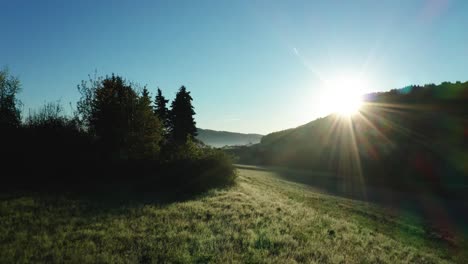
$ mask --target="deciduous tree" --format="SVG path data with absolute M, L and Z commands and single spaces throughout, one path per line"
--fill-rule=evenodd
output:
M 19 79 L 9 74 L 8 69 L 0 70 L 0 129 L 17 128 L 21 123 L 21 113 L 19 107 L 20 102 L 16 96 L 20 92 L 21 88 Z

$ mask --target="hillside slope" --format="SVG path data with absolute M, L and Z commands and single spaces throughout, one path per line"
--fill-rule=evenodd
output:
M 385 185 L 390 184 L 397 188 L 415 187 L 424 182 L 434 188 L 468 184 L 466 177 L 468 170 L 466 166 L 468 143 L 468 83 L 443 83 L 437 86 L 433 85 L 409 87 L 405 89 L 367 95 L 367 101 L 358 114 L 351 117 L 332 115 L 321 118 L 299 127 L 269 134 L 263 137 L 259 145 L 234 149 L 230 151 L 239 157 L 239 163 L 284 166 L 305 169 L 328 171 L 342 177 L 354 177 L 358 181 L 362 181 Z
M 230 146 L 234 146 L 247 145 L 259 143 L 263 135 L 257 134 L 248 134 L 231 132 L 223 131 L 217 131 L 208 129 L 204 129 L 198 128 L 197 132 L 198 134 L 197 138 L 206 144 L 210 146 L 217 147 Z
M 412 210 L 431 212 L 434 222 L 454 222 L 461 228 L 468 230 L 468 167 L 466 162 L 468 158 L 468 82 L 452 84 L 430 85 L 422 87 L 414 87 L 367 95 L 367 102 L 358 114 L 351 117 L 332 115 L 322 118 L 296 128 L 270 134 L 263 137 L 261 143 L 250 147 L 242 147 L 226 151 L 239 157 L 238 163 L 286 167 L 311 171 L 319 171 L 331 178 L 346 179 L 345 193 L 350 196 L 357 196 L 362 189 L 383 188 L 395 193 L 410 194 L 417 197 Z M 410 205 L 404 194 L 395 196 L 390 193 L 382 192 L 376 200 L 382 201 L 390 199 L 390 204 L 399 210 Z
M 455 237 L 450 241 L 434 236 L 434 231 L 425 227 L 419 218 L 384 210 L 371 204 L 318 193 L 308 186 L 284 180 L 277 172 L 251 169 L 239 169 L 238 185 L 230 189 L 217 190 L 192 200 L 156 203 L 154 193 L 145 198 L 121 198 L 124 202 L 114 201 L 106 203 L 92 198 L 43 196 L 31 195 L 4 197 L 0 200 L 0 259 L 6 263 L 31 262 L 67 262 L 78 263 L 89 262 L 112 263 L 196 263 L 228 263 L 232 262 L 253 263 L 405 263 L 448 263 L 461 261 L 464 256 L 462 241 Z M 123 197 L 121 192 L 116 197 Z

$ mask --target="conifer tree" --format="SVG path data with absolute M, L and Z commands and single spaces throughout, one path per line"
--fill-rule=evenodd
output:
M 154 159 L 158 157 L 160 149 L 159 144 L 162 138 L 162 126 L 159 119 L 153 112 L 151 98 L 148 91 L 145 86 L 140 97 L 138 98 L 132 132 L 130 139 L 130 146 L 129 157 L 135 159 Z
M 166 132 L 169 130 L 169 111 L 167 107 L 168 100 L 163 96 L 161 91 L 158 87 L 156 98 L 155 96 L 154 108 L 154 112 L 155 114 L 159 119 L 162 123 Z
M 187 91 L 185 86 L 182 86 L 177 93 L 175 98 L 171 105 L 170 120 L 170 130 L 172 139 L 177 143 L 182 143 L 186 142 L 189 136 L 193 138 L 197 135 L 196 123 L 194 119 L 195 112 L 191 102 L 193 100 L 189 92 Z

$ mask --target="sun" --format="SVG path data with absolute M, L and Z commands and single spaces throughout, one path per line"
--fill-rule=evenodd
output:
M 362 104 L 362 100 L 359 98 L 352 98 L 348 97 L 343 100 L 339 100 L 333 104 L 336 112 L 337 113 L 344 116 L 350 116 L 355 114 L 358 113 Z
M 335 93 L 335 95 L 330 100 L 332 111 L 344 116 L 350 116 L 358 113 L 363 103 L 362 96 L 359 91 L 359 86 L 355 86 L 349 82 L 348 87 L 340 89 L 340 91 Z M 339 86 L 342 87 L 344 86 Z
M 336 76 L 332 79 L 326 80 L 323 87 L 324 91 L 323 104 L 326 112 L 337 113 L 343 116 L 351 116 L 358 113 L 363 103 L 362 95 L 368 86 L 368 82 L 362 76 L 349 74 L 350 75 L 342 75 Z

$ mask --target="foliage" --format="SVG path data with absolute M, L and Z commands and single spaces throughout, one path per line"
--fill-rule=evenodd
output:
M 28 150 L 24 155 L 29 160 L 36 160 L 36 163 L 42 162 L 45 159 L 55 163 L 74 163 L 86 158 L 90 158 L 93 154 L 93 150 L 91 146 L 91 140 L 88 135 L 84 132 L 75 118 L 70 118 L 65 114 L 60 102 L 48 102 L 37 111 L 30 111 L 23 125 L 22 136 L 23 143 Z M 43 164 L 47 166 L 52 164 Z
M 160 151 L 160 143 L 163 137 L 162 126 L 161 121 L 154 115 L 151 103 L 151 99 L 148 90 L 144 88 L 141 96 L 138 98 L 133 125 L 130 136 L 129 143 L 130 147 L 129 156 L 134 159 L 146 159 L 153 160 L 158 158 Z
M 87 81 L 83 79 L 77 87 L 79 93 L 80 93 L 81 97 L 76 104 L 77 108 L 75 114 L 80 122 L 82 127 L 86 128 L 88 130 L 92 127 L 91 123 L 94 109 L 93 106 L 98 89 L 102 86 L 102 83 L 105 77 L 98 77 L 96 71 L 94 76 L 89 75 Z
M 185 189 L 190 192 L 196 192 L 206 190 L 218 186 L 228 186 L 233 184 L 236 176 L 235 169 L 229 156 L 220 150 L 213 149 L 209 147 L 201 147 L 189 137 L 185 143 L 175 145 L 172 151 L 173 154 L 169 163 L 169 171 L 172 171 L 175 182 L 185 182 Z
M 102 78 L 93 80 L 88 83 L 84 82 L 79 86 L 79 90 L 82 96 L 78 104 L 78 113 L 91 134 L 97 137 L 101 150 L 105 157 L 116 159 L 128 159 L 155 158 L 159 153 L 159 143 L 162 139 L 161 122 L 153 115 L 150 97 L 146 88 L 141 96 L 138 95 L 129 83 L 119 76 L 112 75 L 111 77 Z
M 17 98 L 17 94 L 21 91 L 21 85 L 19 79 L 13 76 L 9 73 L 8 69 L 0 70 L 0 129 L 16 128 L 19 127 L 21 120 L 21 115 L 19 107 L 21 103 Z
M 196 173 L 200 176 L 193 178 L 191 184 L 191 188 L 195 190 L 206 190 L 217 187 L 228 186 L 233 185 L 237 176 L 232 161 L 231 157 L 219 150 L 207 148 L 203 152 L 201 156 L 196 160 L 196 164 L 195 169 L 198 173 Z
M 72 123 L 70 119 L 65 116 L 63 112 L 63 108 L 59 102 L 48 102 L 37 111 L 30 111 L 28 115 L 24 124 L 26 128 L 43 128 L 47 127 L 50 128 L 54 128 L 65 127 L 68 123 Z
M 2 147 L 0 151 L 3 171 L 13 168 L 13 162 L 20 164 L 18 173 L 13 177 L 4 173 L 1 178 L 4 189 L 26 189 L 38 191 L 71 192 L 83 192 L 99 189 L 114 193 L 123 186 L 164 192 L 172 190 L 183 190 L 187 193 L 204 191 L 210 188 L 231 185 L 235 176 L 231 161 L 221 152 L 211 151 L 192 138 L 191 130 L 184 126 L 177 126 L 176 131 L 186 130 L 186 140 L 177 141 L 168 141 L 170 135 L 164 132 L 164 125 L 155 113 L 150 93 L 146 87 L 140 92 L 136 92 L 135 85 L 118 76 L 113 75 L 105 77 L 95 77 L 81 83 L 78 87 L 81 97 L 74 117 L 67 116 L 59 102 L 46 104 L 36 111 L 31 111 L 21 126 L 13 127 L 9 134 L 3 137 Z M 194 124 L 190 93 L 184 87 L 179 94 L 179 98 L 174 106 L 177 123 L 185 125 L 185 121 L 179 119 L 188 118 Z
M 160 119 L 163 125 L 165 133 L 165 135 L 167 135 L 169 130 L 170 125 L 169 114 L 170 114 L 166 104 L 167 104 L 169 100 L 168 100 L 162 95 L 162 91 L 158 88 L 157 90 L 157 94 L 155 98 L 154 105 L 154 112 L 156 116 Z
M 167 145 L 164 154 L 166 158 L 165 170 L 168 179 L 164 185 L 171 186 L 177 186 L 188 193 L 198 192 L 207 190 L 211 188 L 223 186 L 228 186 L 233 184 L 236 176 L 234 167 L 232 163 L 232 159 L 222 151 L 205 146 L 192 139 L 191 136 L 187 136 L 187 140 L 178 144 Z
M 187 140 L 188 136 L 194 137 L 197 136 L 196 122 L 194 120 L 195 111 L 194 110 L 191 101 L 193 100 L 191 96 L 189 91 L 186 90 L 185 86 L 182 86 L 179 90 L 176 96 L 171 105 L 170 120 L 170 130 L 172 139 L 177 143 L 183 143 Z

